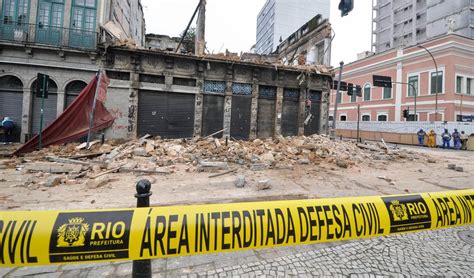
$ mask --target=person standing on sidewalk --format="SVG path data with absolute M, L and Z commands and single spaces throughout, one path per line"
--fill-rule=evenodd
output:
M 418 138 L 418 142 L 420 146 L 423 146 L 424 144 L 424 139 L 426 135 L 427 135 L 423 129 L 420 129 L 417 133 Z
M 461 147 L 461 143 L 460 134 L 457 129 L 454 129 L 454 132 L 452 134 L 453 141 L 453 145 L 454 149 L 459 150 Z
M 450 132 L 449 134 L 448 129 L 445 129 L 443 133 L 441 135 L 443 142 L 442 148 L 444 149 L 445 148 L 450 149 L 450 143 L 451 137 L 452 139 Z
M 461 131 L 460 137 L 461 145 L 461 149 L 463 150 L 467 150 L 467 145 L 468 137 L 465 133 L 464 131 Z
M 427 143 L 428 147 L 430 147 L 435 148 L 436 146 L 436 134 L 434 130 L 432 128 L 428 134 L 428 138 Z

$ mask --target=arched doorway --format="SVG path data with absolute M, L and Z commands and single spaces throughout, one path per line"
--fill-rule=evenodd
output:
M 44 107 L 43 126 L 43 130 L 56 119 L 57 113 L 57 92 L 58 88 L 56 83 L 51 79 L 49 79 L 48 88 L 48 98 L 44 98 Z M 32 135 L 38 134 L 40 129 L 41 105 L 41 98 L 36 97 L 35 93 L 36 83 L 36 79 L 31 86 L 32 98 L 31 126 L 31 131 Z
M 88 84 L 84 82 L 79 80 L 74 80 L 67 84 L 66 88 L 65 89 L 65 109 L 71 104 L 80 93 L 87 85 Z
M 16 125 L 16 127 L 11 138 L 10 137 L 11 141 L 16 142 L 20 141 L 21 128 L 22 116 L 23 92 L 23 85 L 22 81 L 18 78 L 14 76 L 10 75 L 0 76 L 0 121 L 7 116 L 13 119 Z

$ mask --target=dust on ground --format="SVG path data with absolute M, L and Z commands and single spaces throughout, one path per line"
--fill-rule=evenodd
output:
M 273 139 L 244 141 L 203 138 L 166 140 L 158 138 L 145 137 L 130 141 L 111 140 L 103 144 L 95 142 L 89 150 L 83 144 L 73 143 L 61 146 L 54 146 L 20 157 L 0 158 L 0 205 L 2 210 L 38 210 L 115 208 L 134 207 L 136 203 L 134 196 L 137 181 L 145 178 L 152 182 L 151 206 L 186 204 L 221 203 L 270 200 L 281 200 L 426 192 L 474 188 L 473 178 L 474 168 L 474 156 L 471 152 L 407 147 L 396 148 L 379 143 L 358 144 L 354 142 L 332 141 L 325 136 L 313 135 L 306 137 L 280 137 Z

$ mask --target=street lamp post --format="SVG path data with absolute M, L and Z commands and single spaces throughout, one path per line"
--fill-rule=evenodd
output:
M 421 48 L 428 52 L 432 59 L 434 63 L 436 72 L 435 92 L 435 121 L 437 121 L 438 117 L 437 118 L 438 112 L 438 76 L 439 74 L 437 64 L 435 59 L 431 52 L 425 47 L 421 45 L 417 45 L 417 47 Z M 431 79 L 431 76 L 430 77 Z

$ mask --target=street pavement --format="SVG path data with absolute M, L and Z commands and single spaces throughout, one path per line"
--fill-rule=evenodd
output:
M 217 277 L 255 277 L 259 276 L 276 277 L 408 277 L 430 276 L 472 277 L 474 273 L 474 225 L 468 226 L 367 239 L 325 244 L 317 244 L 244 251 L 154 260 L 152 264 L 153 277 L 198 277 L 202 276 Z M 132 262 L 116 262 L 114 263 L 88 264 L 75 264 L 59 266 L 25 267 L 10 269 L 0 269 L 0 276 L 9 277 L 27 276 L 34 277 L 131 277 Z

